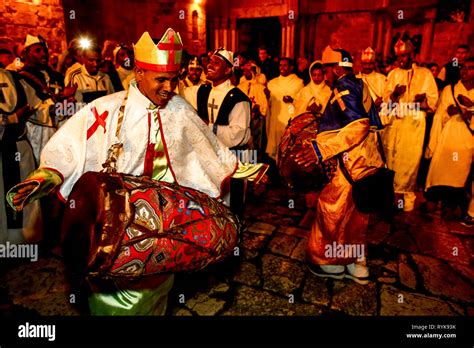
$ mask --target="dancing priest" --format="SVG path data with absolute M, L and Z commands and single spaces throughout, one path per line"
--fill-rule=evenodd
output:
M 42 152 L 40 168 L 21 184 L 14 187 L 7 195 L 8 202 L 19 211 L 33 199 L 56 190 L 65 200 L 78 180 L 86 171 L 100 171 L 107 159 L 109 149 L 117 152 L 116 169 L 121 173 L 149 176 L 154 179 L 194 188 L 213 197 L 225 196 L 228 180 L 236 171 L 238 164 L 236 158 L 214 135 L 186 101 L 173 93 L 177 84 L 183 46 L 179 34 L 169 28 L 159 42 L 154 41 L 146 31 L 134 47 L 136 80 L 132 81 L 129 90 L 120 92 L 97 99 L 80 110 L 57 132 Z M 161 315 L 165 313 L 168 293 L 173 283 L 173 275 L 163 275 L 144 279 L 134 285 L 121 280 L 111 280 L 106 283 L 90 284 L 92 292 L 89 298 L 89 305 L 92 315 Z

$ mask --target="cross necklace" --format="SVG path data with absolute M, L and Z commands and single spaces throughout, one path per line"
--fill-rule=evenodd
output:
M 208 107 L 212 108 L 211 109 L 211 119 L 210 123 L 214 123 L 214 109 L 218 110 L 218 106 L 219 105 L 215 104 L 215 98 L 213 98 L 212 101 L 212 103 L 208 103 Z

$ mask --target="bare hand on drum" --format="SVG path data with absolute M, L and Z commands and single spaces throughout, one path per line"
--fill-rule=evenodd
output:
M 254 182 L 254 193 L 257 195 L 262 195 L 266 190 L 267 185 L 270 181 L 268 175 L 266 174 L 264 174 L 258 181 Z
M 318 164 L 319 161 L 313 149 L 311 143 L 310 145 L 309 143 L 304 146 L 300 152 L 295 155 L 291 155 L 296 157 L 295 158 L 296 163 L 303 167 L 309 167 L 309 166 Z
M 16 207 L 20 206 L 30 193 L 36 188 L 37 184 L 29 184 L 19 189 L 17 194 L 13 197 L 12 202 L 15 207 Z
M 264 174 L 255 184 L 256 186 L 263 185 L 261 186 L 268 184 L 270 180 L 269 179 L 268 175 L 266 174 Z

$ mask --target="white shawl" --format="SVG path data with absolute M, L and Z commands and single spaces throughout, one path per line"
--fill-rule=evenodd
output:
M 125 107 L 123 124 L 119 140 L 115 136 L 120 106 L 127 92 L 123 91 L 100 98 L 84 107 L 60 128 L 47 144 L 42 153 L 40 167 L 54 169 L 63 176 L 64 180 L 59 192 L 65 199 L 69 195 L 76 181 L 87 171 L 101 171 L 111 145 L 117 142 L 123 142 L 123 150 L 117 161 L 118 172 L 136 175 L 143 175 L 146 151 L 149 144 L 154 142 L 154 135 L 159 128 L 170 168 L 177 184 L 197 189 L 213 197 L 221 196 L 223 182 L 233 174 L 237 166 L 237 159 L 215 136 L 186 101 L 179 96 L 175 96 L 170 100 L 165 108 L 159 110 L 159 124 L 155 124 L 150 107 L 151 102 L 138 89 L 134 82 L 130 86 L 129 94 Z

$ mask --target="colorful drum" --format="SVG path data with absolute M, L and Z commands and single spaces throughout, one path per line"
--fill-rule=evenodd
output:
M 67 265 L 77 273 L 86 270 L 85 276 L 116 277 L 136 277 L 189 270 L 199 270 L 228 256 L 237 244 L 240 222 L 223 203 L 196 190 L 178 185 L 155 181 L 147 177 L 137 177 L 128 175 L 87 172 L 79 179 L 70 195 L 63 221 L 63 252 Z
M 317 191 L 323 188 L 328 183 L 329 179 L 326 173 L 326 164 L 323 163 L 305 168 L 296 163 L 294 155 L 298 154 L 302 149 L 304 142 L 315 138 L 318 130 L 318 120 L 313 113 L 307 112 L 290 119 L 279 144 L 278 161 L 277 165 L 281 176 L 290 188 L 307 190 L 312 191 Z

